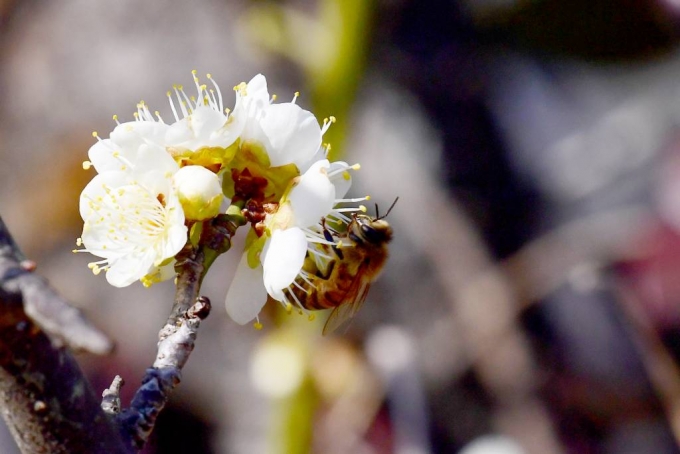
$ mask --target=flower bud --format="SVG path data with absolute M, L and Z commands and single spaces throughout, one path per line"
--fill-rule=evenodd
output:
M 216 174 L 201 166 L 193 166 L 182 167 L 174 176 L 174 180 L 177 191 L 186 219 L 190 220 L 199 221 L 215 217 L 219 212 L 220 205 L 223 197 L 221 184 Z

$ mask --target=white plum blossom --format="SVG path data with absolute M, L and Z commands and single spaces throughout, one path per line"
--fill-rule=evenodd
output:
M 182 158 L 191 160 L 201 164 L 207 163 L 206 159 L 212 159 L 214 164 L 227 164 L 234 156 L 236 149 L 230 149 L 235 143 L 241 134 L 245 125 L 246 115 L 234 115 L 224 107 L 222 93 L 210 74 L 207 76 L 214 88 L 210 89 L 205 85 L 201 85 L 195 71 L 193 77 L 198 95 L 196 98 L 187 96 L 181 86 L 176 86 L 167 93 L 175 120 L 168 128 L 165 138 L 165 142 L 169 152 L 177 158 Z M 234 112 L 239 111 L 239 102 L 237 93 L 237 101 Z M 173 91 L 179 108 L 179 112 L 173 100 Z
M 326 157 L 327 149 L 322 144 L 323 135 L 335 119 L 325 120 L 321 126 L 315 116 L 297 105 L 297 92 L 291 102 L 273 103 L 275 96 L 269 96 L 266 79 L 263 75 L 257 75 L 248 83 L 242 83 L 236 87 L 237 101 L 232 116 L 239 125 L 243 122 L 243 129 L 239 138 L 239 148 L 230 167 L 238 173 L 246 171 L 249 176 L 262 178 L 269 183 L 265 191 L 269 201 L 276 202 L 281 198 L 291 179 L 306 171 L 312 163 Z M 225 185 L 225 196 L 232 197 L 236 191 Z
M 337 203 L 362 201 L 368 198 L 354 199 L 342 199 L 351 185 L 351 179 L 348 170 L 358 168 L 342 162 L 331 163 L 324 159 L 315 163 L 301 176 L 296 180 L 282 199 L 276 212 L 268 216 L 265 221 L 266 229 L 263 237 L 249 243 L 237 269 L 232 285 L 229 289 L 226 300 L 227 313 L 238 323 L 244 324 L 256 318 L 266 301 L 263 297 L 262 287 L 269 296 L 285 305 L 290 304 L 286 291 L 300 275 L 307 252 L 318 253 L 317 249 L 309 245 L 315 243 L 328 243 L 320 229 L 320 220 L 328 217 L 343 218 L 342 212 L 363 210 L 363 207 L 353 208 L 335 208 Z
M 187 241 L 187 228 L 182 207 L 173 186 L 171 173 L 149 169 L 139 166 L 133 171 L 108 171 L 95 176 L 82 192 L 80 199 L 80 212 L 84 222 L 83 232 L 77 243 L 83 246 L 78 252 L 88 252 L 103 259 L 89 264 L 95 274 L 105 270 L 108 282 L 117 287 L 124 287 L 151 274 L 155 274 L 180 251 Z M 175 164 L 166 153 L 165 157 Z

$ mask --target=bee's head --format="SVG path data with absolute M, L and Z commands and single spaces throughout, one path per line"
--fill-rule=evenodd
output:
M 365 215 L 354 215 L 352 220 L 348 228 L 348 235 L 350 239 L 356 243 L 370 243 L 376 245 L 380 245 L 389 242 L 392 238 L 392 229 L 388 222 L 383 220 L 392 210 L 399 198 L 397 197 L 388 210 L 383 216 L 380 216 L 377 204 L 376 205 L 376 218 Z
M 349 238 L 353 241 L 359 243 L 370 243 L 378 245 L 389 242 L 392 238 L 392 229 L 388 222 L 383 219 L 374 219 L 369 216 L 363 215 L 359 215 L 355 217 L 350 225 L 349 232 Z

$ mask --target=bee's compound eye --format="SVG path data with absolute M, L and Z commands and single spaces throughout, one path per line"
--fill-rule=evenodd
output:
M 378 230 L 374 228 L 368 224 L 361 224 L 361 230 L 362 234 L 365 240 L 372 243 L 379 243 L 384 240 L 384 236 L 383 232 Z
M 352 231 L 350 230 L 348 233 L 348 235 L 349 239 L 355 243 L 361 243 L 363 242 L 363 238 L 361 238 L 356 234 Z

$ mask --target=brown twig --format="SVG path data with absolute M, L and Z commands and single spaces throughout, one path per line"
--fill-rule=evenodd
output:
M 199 326 L 201 320 L 207 317 L 210 311 L 210 301 L 204 297 L 199 297 L 195 304 L 187 311 L 178 325 L 167 323 L 159 333 L 158 353 L 152 367 L 147 370 L 140 387 L 133 398 L 130 407 L 119 414 L 117 419 L 123 433 L 135 449 L 142 449 L 154 427 L 158 415 L 165 405 L 171 392 L 181 382 L 181 371 L 193 349 Z
M 168 320 L 160 331 L 157 355 L 152 367 L 147 370 L 140 387 L 133 398 L 130 407 L 118 414 L 116 418 L 124 437 L 128 440 L 131 447 L 141 449 L 146 442 L 155 424 L 158 415 L 165 405 L 171 392 L 181 381 L 181 371 L 194 347 L 195 341 L 201 321 L 209 315 L 211 306 L 208 298 L 198 296 L 202 280 L 209 267 L 217 256 L 227 251 L 231 245 L 231 238 L 242 222 L 232 216 L 220 215 L 204 224 L 199 247 L 188 243 L 177 256 L 176 270 L 178 274 L 176 283 L 177 287 L 174 303 Z M 112 394 L 105 396 L 106 404 L 117 397 L 117 391 L 112 384 Z

